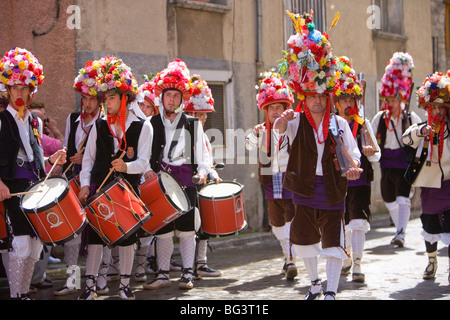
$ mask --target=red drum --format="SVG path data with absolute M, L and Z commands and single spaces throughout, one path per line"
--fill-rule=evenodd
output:
M 151 234 L 155 233 L 160 229 L 192 209 L 190 201 L 186 193 L 177 180 L 170 174 L 166 172 L 159 172 L 156 176 L 142 184 L 140 187 L 142 200 L 147 206 L 154 216 L 142 226 L 142 229 Z
M 245 228 L 247 225 L 245 218 L 245 212 L 243 194 L 243 185 L 236 182 L 221 182 L 218 184 L 214 183 L 206 186 L 199 191 L 199 208 L 201 219 L 202 230 L 206 234 L 214 236 L 226 236 L 233 235 Z
M 37 181 L 24 192 L 31 192 L 21 197 L 21 207 L 36 232 L 44 244 L 59 245 L 64 243 L 80 235 L 87 224 L 86 215 L 78 199 L 65 178 L 53 176 L 44 181 L 44 179 Z
M 0 202 L 0 239 L 6 239 L 8 235 L 7 231 L 6 216 L 6 211 L 3 202 Z
M 143 223 L 151 217 L 151 213 L 134 191 L 127 181 L 120 177 L 116 178 L 87 201 L 86 214 L 90 225 L 98 234 L 108 246 L 113 246 L 118 244 L 127 238 L 141 227 Z
M 78 175 L 69 180 L 69 183 L 71 188 L 74 192 L 77 197 L 81 189 L 80 180 L 79 175 Z

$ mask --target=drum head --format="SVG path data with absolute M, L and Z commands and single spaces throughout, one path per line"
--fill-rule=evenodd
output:
M 200 190 L 199 192 L 199 196 L 201 196 L 205 198 L 228 198 L 234 195 L 236 195 L 242 191 L 243 186 L 237 183 L 231 182 L 221 182 L 218 184 L 212 184 L 208 185 Z
M 45 207 L 51 204 L 68 190 L 68 183 L 66 179 L 59 177 L 50 177 L 43 184 L 43 180 L 38 181 L 31 186 L 26 192 L 42 191 L 43 192 L 33 193 L 27 194 L 23 196 L 21 205 L 24 210 L 31 210 Z
M 167 196 L 168 196 L 175 206 L 177 206 L 180 211 L 190 211 L 190 204 L 188 199 L 185 193 L 181 187 L 177 180 L 176 180 L 170 175 L 162 171 L 160 175 L 161 180 L 160 180 L 164 190 Z

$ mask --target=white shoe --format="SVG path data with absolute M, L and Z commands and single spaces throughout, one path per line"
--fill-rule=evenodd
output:
M 336 296 L 335 298 L 336 294 L 334 292 L 328 291 L 324 293 L 324 300 L 336 300 Z
M 197 272 L 198 276 L 205 277 L 219 277 L 223 276 L 223 275 L 222 271 L 213 269 L 209 267 L 205 264 L 201 265 L 202 266 L 197 267 Z
M 158 273 L 156 278 L 151 281 L 147 283 L 143 284 L 143 288 L 146 289 L 150 290 L 154 290 L 167 287 L 170 287 L 170 281 L 168 276 L 169 272 L 167 271 L 161 271 L 161 269 Z
M 147 280 L 147 275 L 146 277 L 145 273 L 135 273 L 135 280 L 138 282 L 146 282 Z
M 55 290 L 53 294 L 56 296 L 65 296 L 71 294 L 77 293 L 78 291 L 77 289 L 73 288 L 69 289 L 67 286 L 63 286 L 65 287 L 60 288 L 56 290 Z
M 311 282 L 311 287 L 308 293 L 305 298 L 305 300 L 318 300 L 322 295 L 323 289 L 322 291 L 321 279 L 317 279 Z

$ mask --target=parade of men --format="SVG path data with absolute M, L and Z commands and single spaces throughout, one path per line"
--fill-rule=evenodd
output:
M 40 300 L 67 301 L 100 300 L 125 303 L 127 317 L 150 308 L 132 308 L 129 301 L 154 301 L 150 307 L 164 316 L 288 316 L 300 315 L 303 308 L 294 303 L 305 300 L 450 300 L 450 48 L 450 2 L 438 0 L 322 1 L 209 0 L 139 1 L 3 1 L 1 10 L 0 53 L 0 220 L 0 301 Z M 318 310 L 336 318 L 336 308 Z M 36 308 L 22 310 L 13 306 L 20 316 L 28 311 L 42 312 Z M 56 141 L 52 150 L 42 139 Z M 45 112 L 32 110 L 36 105 L 45 106 Z M 273 303 L 280 300 L 289 301 L 288 305 Z

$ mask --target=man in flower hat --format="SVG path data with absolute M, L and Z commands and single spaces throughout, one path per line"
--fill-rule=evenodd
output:
M 346 120 L 331 113 L 331 95 L 335 88 L 336 59 L 332 54 L 327 35 L 315 29 L 312 14 L 292 15 L 297 33 L 288 40 L 289 48 L 286 54 L 290 87 L 300 96 L 302 113 L 287 109 L 275 123 L 275 130 L 289 139 L 291 150 L 284 180 L 283 187 L 293 192 L 293 198 L 295 209 L 295 216 L 291 224 L 290 240 L 297 256 L 302 258 L 311 281 L 311 287 L 306 297 L 307 300 L 318 299 L 322 294 L 322 287 L 318 272 L 318 256 L 326 257 L 327 288 L 324 299 L 335 299 L 343 260 L 348 257 L 344 241 L 344 214 L 348 180 L 358 179 L 361 171 L 359 167 L 360 152 Z M 351 166 L 342 173 L 336 161 L 336 144 L 342 141 L 348 152 Z M 332 135 L 332 129 L 342 131 L 342 139 Z
M 155 92 L 160 99 L 159 109 L 160 113 L 152 117 L 151 123 L 155 132 L 152 149 L 150 163 L 153 171 L 158 172 L 162 170 L 170 172 L 185 190 L 192 205 L 192 209 L 156 232 L 156 252 L 158 271 L 156 278 L 143 286 L 146 289 L 156 289 L 170 286 L 169 272 L 170 268 L 170 260 L 173 250 L 173 236 L 177 236 L 180 241 L 180 249 L 182 260 L 182 274 L 179 284 L 179 289 L 193 289 L 193 270 L 195 255 L 195 209 L 197 201 L 197 188 L 193 181 L 193 176 L 197 176 L 198 184 L 203 184 L 210 169 L 210 161 L 206 147 L 203 129 L 196 118 L 186 116 L 183 110 L 184 106 L 183 101 L 189 101 L 192 93 L 190 72 L 185 62 L 175 59 L 162 71 L 158 74 L 155 80 L 156 85 Z M 190 141 L 190 145 L 186 145 L 186 141 Z
M 439 240 L 448 246 L 449 268 L 450 266 L 450 145 L 449 131 L 450 125 L 450 83 L 449 72 L 447 75 L 437 72 L 427 77 L 418 91 L 419 107 L 425 109 L 428 115 L 427 121 L 410 126 L 403 136 L 403 142 L 416 150 L 416 156 L 407 169 L 405 177 L 412 186 L 421 188 L 421 197 L 422 213 L 420 217 L 422 224 L 422 235 L 425 241 L 425 246 L 428 259 L 428 264 L 423 274 L 423 279 L 427 280 L 434 279 L 437 271 L 437 250 Z M 450 285 L 450 267 L 448 280 Z
M 406 129 L 412 124 L 421 122 L 420 117 L 414 112 L 408 110 L 413 82 L 412 75 L 414 68 L 414 63 L 412 58 L 408 53 L 396 52 L 388 63 L 382 82 L 380 97 L 383 101 L 383 109 L 374 116 L 372 123 L 374 133 L 381 150 L 380 166 L 381 170 L 381 192 L 383 200 L 389 212 L 396 229 L 396 233 L 390 244 L 399 247 L 404 247 L 406 229 L 410 216 L 410 194 L 411 188 L 404 178 L 405 171 L 409 164 L 410 158 L 409 149 L 402 144 L 401 138 Z
M 138 93 L 136 99 L 143 113 L 148 117 L 152 116 L 159 113 L 159 108 L 155 102 L 156 96 L 154 88 L 155 88 L 155 84 L 154 79 L 147 76 L 145 82 L 138 89 Z
M 0 62 L 0 91 L 6 91 L 9 98 L 9 103 L 5 111 L 0 113 L 0 147 L 3 151 L 0 162 L 0 201 L 3 201 L 10 223 L 12 233 L 9 238 L 10 249 L 9 254 L 8 278 L 10 289 L 10 295 L 12 299 L 26 300 L 30 299 L 28 294 L 35 264 L 39 259 L 42 249 L 42 245 L 20 206 L 20 198 L 11 194 L 24 192 L 31 184 L 46 176 L 45 165 L 65 164 L 66 158 L 66 152 L 61 150 L 47 158 L 44 158 L 42 143 L 43 127 L 42 121 L 28 110 L 38 86 L 42 84 L 44 79 L 43 68 L 33 54 L 25 49 L 15 47 L 5 54 Z
M 246 137 L 246 145 L 249 150 L 255 149 L 259 149 L 259 182 L 263 185 L 268 206 L 268 215 L 272 228 L 272 232 L 280 243 L 285 260 L 282 270 L 282 274 L 289 280 L 293 280 L 297 276 L 298 272 L 295 262 L 295 255 L 290 246 L 289 238 L 291 222 L 294 216 L 294 206 L 292 200 L 292 193 L 286 189 L 282 188 L 283 181 L 289 157 L 289 140 L 283 137 L 278 141 L 272 131 L 274 123 L 281 115 L 285 110 L 290 109 L 294 101 L 292 93 L 279 74 L 273 71 L 269 71 L 262 74 L 259 87 L 257 87 L 258 93 L 256 97 L 258 108 L 266 112 L 266 118 L 264 123 L 254 126 L 252 132 Z
M 379 161 L 381 155 L 371 126 L 369 120 L 362 118 L 359 114 L 358 101 L 361 101 L 364 94 L 363 84 L 358 80 L 354 69 L 348 57 L 338 57 L 337 70 L 337 79 L 334 95 L 334 102 L 339 114 L 348 122 L 354 138 L 358 145 L 361 155 L 360 161 L 363 171 L 358 179 L 353 181 L 349 181 L 346 199 L 346 205 L 345 216 L 347 248 L 352 250 L 351 254 L 351 258 L 345 259 L 341 274 L 347 275 L 352 267 L 352 280 L 356 282 L 365 282 L 365 276 L 361 271 L 361 263 L 365 240 L 365 235 L 370 229 L 371 213 L 370 209 L 371 195 L 371 183 L 374 177 L 373 170 L 371 163 Z
M 192 75 L 191 82 L 193 88 L 190 100 L 184 102 L 184 112 L 188 115 L 197 118 L 204 129 L 209 114 L 215 112 L 214 105 L 214 99 L 210 88 L 205 80 L 201 79 L 200 75 Z M 222 271 L 210 268 L 207 264 L 207 253 L 209 236 L 205 234 L 201 228 L 201 224 L 199 220 L 199 230 L 197 230 L 197 236 L 196 240 L 197 246 L 196 251 L 195 268 L 194 272 L 197 276 L 204 277 L 218 277 L 223 275 Z M 205 132 L 204 136 L 205 144 L 209 156 L 210 162 L 208 176 L 209 180 L 219 183 L 222 180 L 215 169 L 213 169 L 214 165 L 212 147 L 208 137 Z M 196 218 L 200 219 L 200 213 L 196 212 Z M 202 189 L 200 185 L 198 189 Z M 198 208 L 194 209 L 197 211 Z
M 96 121 L 89 134 L 80 174 L 80 181 L 81 189 L 78 197 L 82 203 L 86 201 L 104 181 L 108 175 L 111 167 L 128 181 L 138 196 L 140 192 L 139 183 L 141 175 L 147 170 L 150 156 L 150 148 L 153 136 L 152 128 L 149 122 L 136 116 L 129 108 L 131 102 L 135 99 L 137 90 L 137 83 L 130 68 L 120 59 L 108 56 L 100 60 L 101 74 L 96 81 L 99 98 L 103 100 L 107 111 L 107 117 L 102 117 Z M 100 265 L 105 244 L 98 234 L 89 227 L 88 254 L 86 262 L 86 289 L 78 299 L 85 300 L 94 299 L 96 295 L 95 281 Z M 129 286 L 134 259 L 134 246 L 137 240 L 137 236 L 135 232 L 119 243 L 120 276 L 119 295 L 122 300 L 133 300 L 135 297 Z M 112 174 L 104 185 L 110 182 L 115 178 Z
M 69 161 L 62 167 L 68 180 L 77 179 L 81 170 L 84 150 L 89 133 L 96 121 L 101 115 L 101 103 L 97 97 L 96 79 L 101 72 L 101 66 L 99 61 L 88 61 L 84 67 L 80 69 L 76 78 L 75 77 L 73 88 L 81 97 L 81 104 L 79 112 L 75 112 L 69 115 L 66 120 L 66 126 L 63 145 L 67 150 L 67 157 Z M 73 267 L 78 265 L 78 260 L 81 244 L 81 237 L 77 237 L 63 245 L 64 251 L 64 258 L 68 268 L 68 281 L 72 281 L 69 272 Z M 78 292 L 75 287 L 66 284 L 53 292 L 56 296 L 62 296 Z

